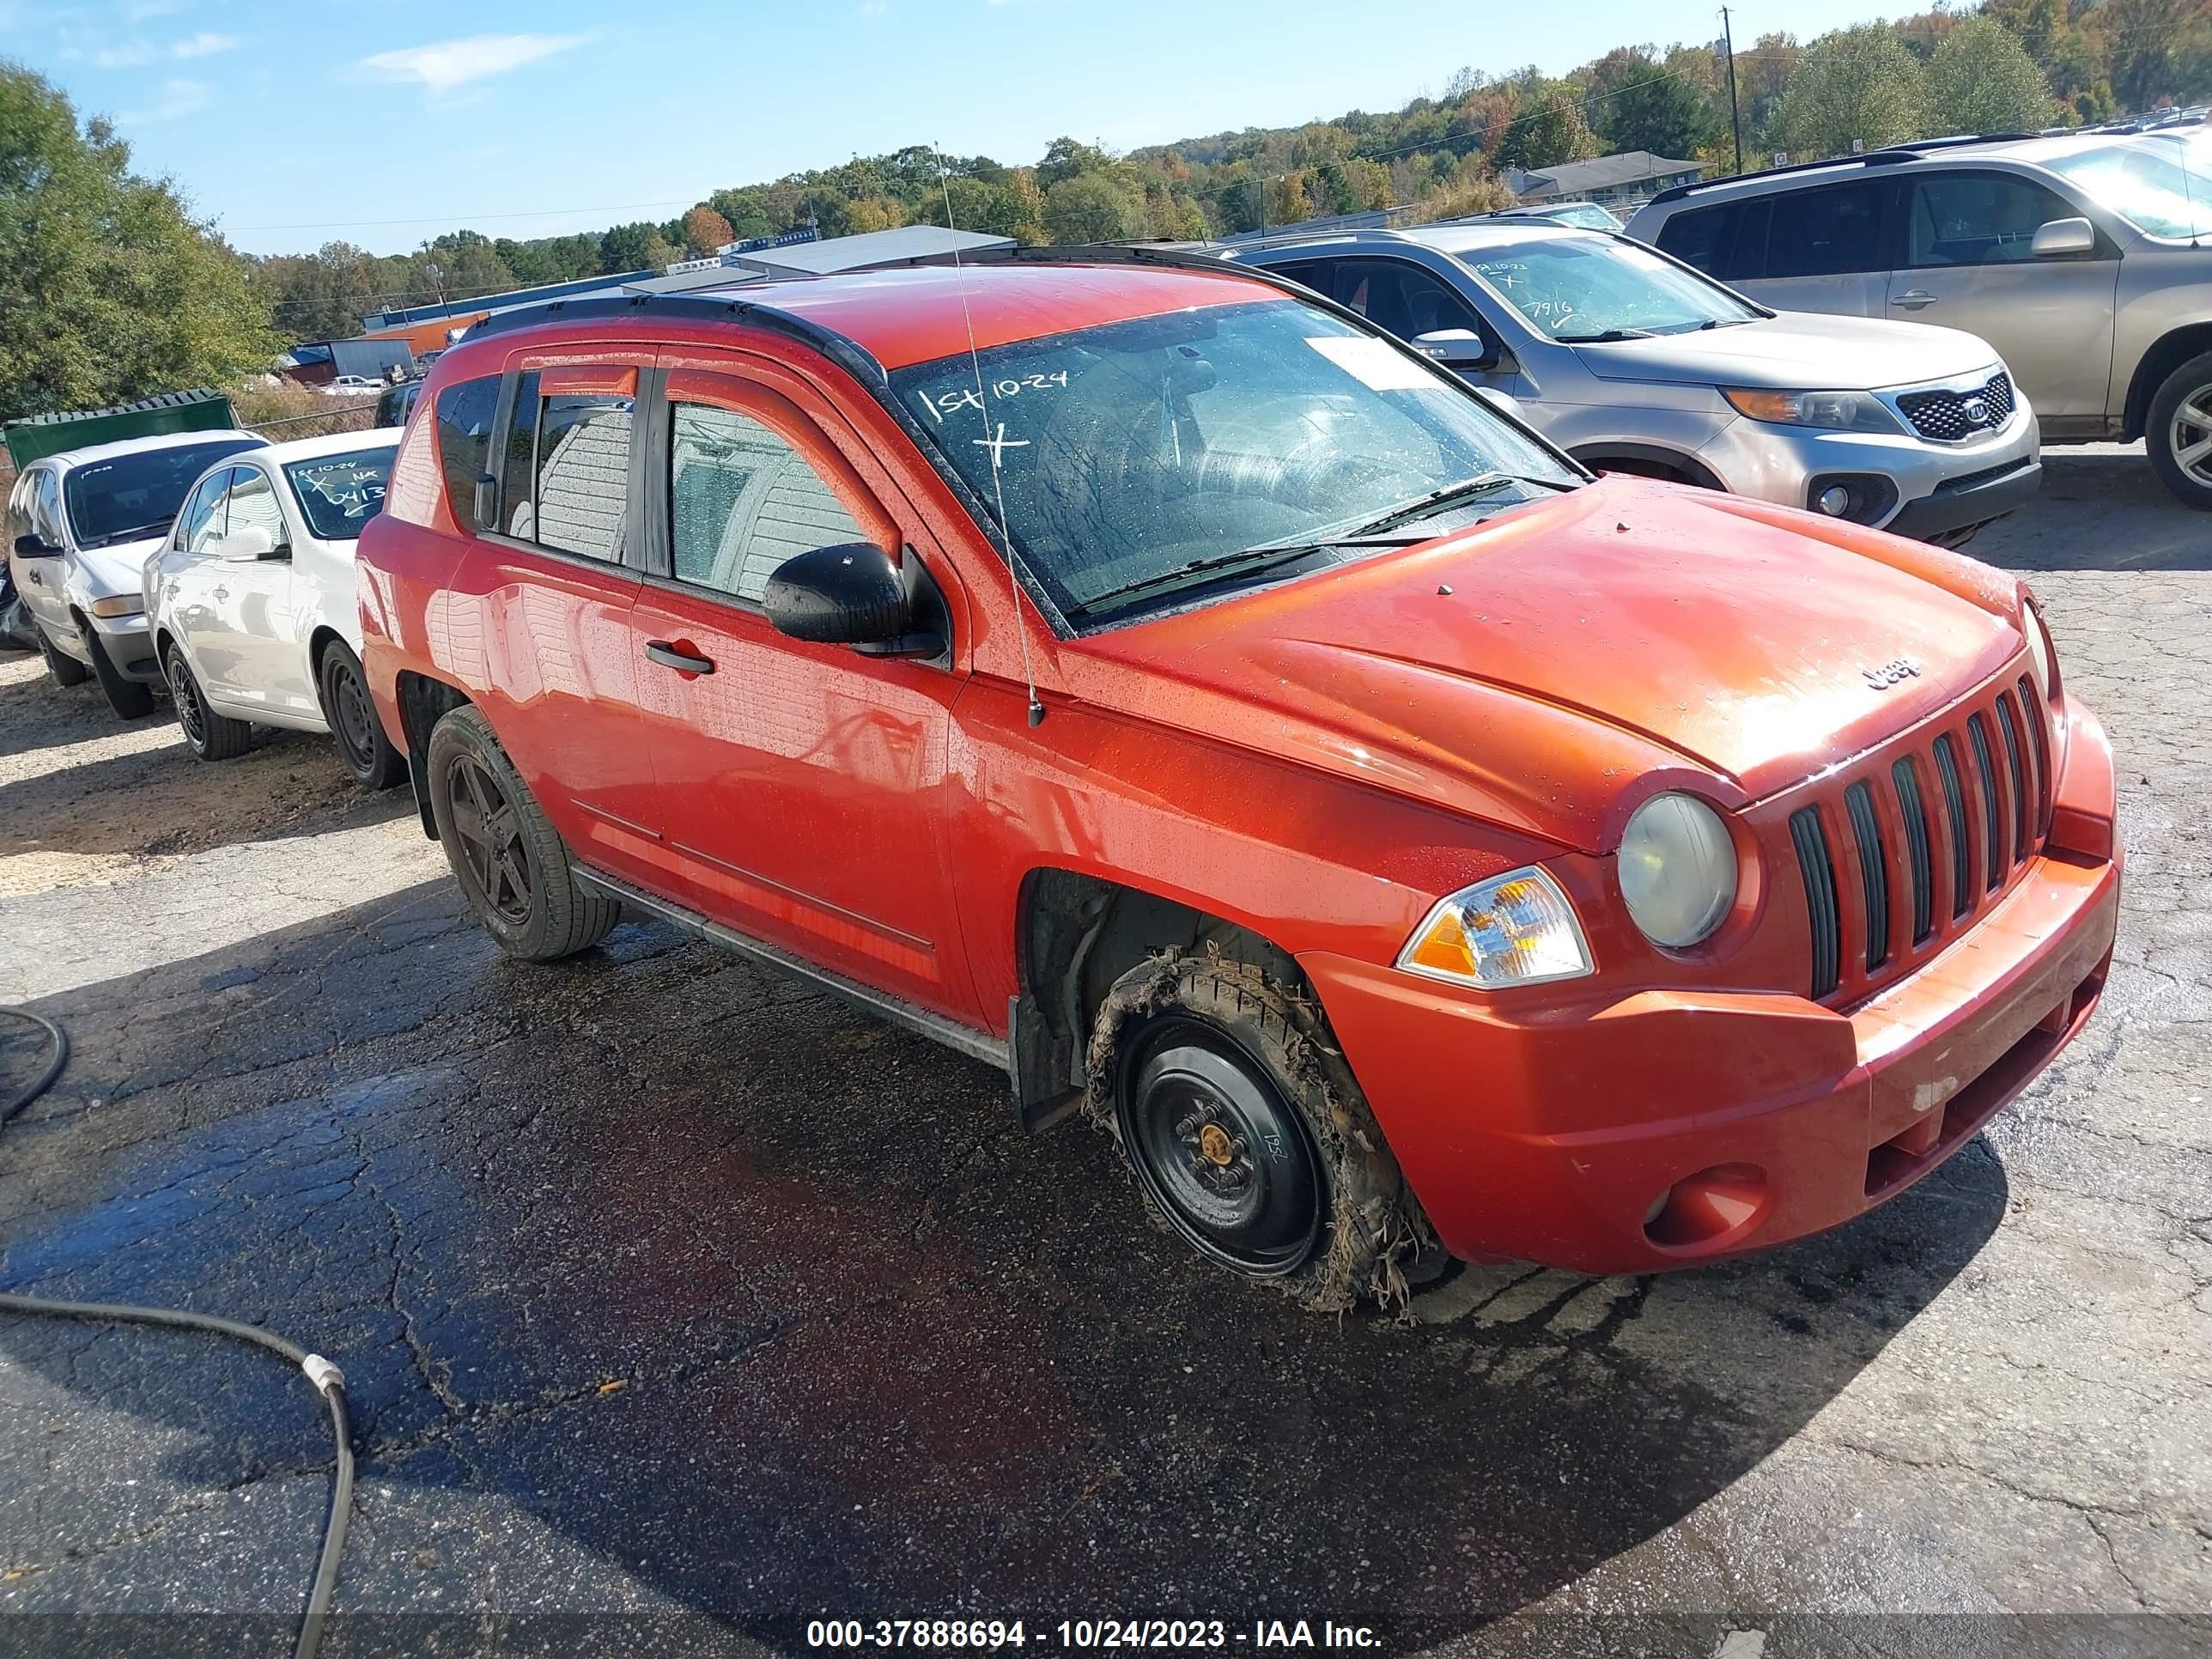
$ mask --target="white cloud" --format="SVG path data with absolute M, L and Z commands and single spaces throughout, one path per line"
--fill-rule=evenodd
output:
M 88 61 L 97 67 L 106 69 L 136 67 L 152 62 L 157 54 L 153 44 L 142 40 L 126 40 L 114 46 L 96 49 L 88 52 L 75 48 L 67 49 L 63 56 Z
M 582 35 L 504 34 L 477 36 L 374 54 L 362 60 L 361 66 L 381 79 L 416 82 L 433 94 L 447 92 L 474 81 L 500 75 L 582 44 Z
M 231 51 L 243 44 L 241 37 L 203 31 L 173 44 L 169 49 L 170 56 L 180 60 L 191 59 Z
M 212 100 L 212 89 L 207 83 L 181 79 L 164 81 L 155 101 L 146 109 L 124 112 L 117 118 L 122 124 L 143 125 L 183 119 L 206 108 Z

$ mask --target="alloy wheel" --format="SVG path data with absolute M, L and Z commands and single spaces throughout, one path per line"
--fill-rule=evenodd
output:
M 197 751 L 205 749 L 207 738 L 206 712 L 197 684 L 180 656 L 173 655 L 170 665 L 171 690 L 179 723 L 191 746 Z
M 1325 1189 L 1310 1139 L 1294 1111 L 1251 1059 L 1215 1027 L 1194 1019 L 1170 1017 L 1146 1029 L 1125 1066 L 1118 1105 L 1133 1166 L 1140 1181 L 1171 1224 L 1202 1253 L 1222 1265 L 1254 1277 L 1276 1277 L 1294 1272 L 1310 1257 L 1320 1232 Z
M 2168 447 L 2176 464 L 2190 480 L 2206 488 L 2212 488 L 2212 384 L 2198 388 L 2182 399 L 2169 422 Z
M 456 755 L 448 767 L 445 784 L 454 831 L 460 842 L 462 867 L 483 906 L 517 927 L 528 924 L 532 907 L 532 872 L 522 839 L 520 817 L 489 771 L 473 755 Z

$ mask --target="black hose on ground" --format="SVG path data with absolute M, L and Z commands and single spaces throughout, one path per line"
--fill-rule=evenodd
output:
M 128 1304 L 66 1301 L 0 1292 L 0 1312 L 96 1322 L 135 1323 L 211 1333 L 260 1346 L 296 1365 L 328 1406 L 336 1452 L 331 1503 L 319 1561 L 295 1646 L 295 1659 L 314 1659 L 327 1615 L 349 1525 L 355 1474 L 343 1375 L 330 1361 L 270 1332 L 240 1322 L 191 1311 Z M 0 1006 L 0 1016 L 33 1024 L 44 1031 L 53 1052 L 34 1081 L 0 1106 L 0 1128 L 46 1091 L 64 1071 L 69 1053 L 66 1034 L 56 1022 L 28 1010 Z

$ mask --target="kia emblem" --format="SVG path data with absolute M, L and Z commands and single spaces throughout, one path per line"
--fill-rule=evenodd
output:
M 1963 414 L 1967 422 L 1975 424 L 1987 424 L 1989 414 L 1988 405 L 1983 398 L 1978 396 L 1966 398 L 1963 405 Z

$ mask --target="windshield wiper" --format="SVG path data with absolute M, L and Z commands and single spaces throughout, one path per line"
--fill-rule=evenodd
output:
M 1198 559 L 1170 569 L 1103 591 L 1082 601 L 1074 607 L 1078 613 L 1093 612 L 1105 604 L 1162 588 L 1176 586 L 1232 570 L 1255 573 L 1302 558 L 1334 544 L 1302 542 L 1295 544 L 1268 544 Z
M 103 537 L 97 544 L 105 547 L 140 536 L 167 530 L 174 521 L 174 515 L 139 526 L 128 527 L 111 532 Z
M 1698 331 L 1706 331 L 1723 327 L 1742 325 L 1754 319 L 1748 318 L 1716 318 L 1698 325 Z
M 1399 505 L 1352 528 L 1347 538 L 1373 537 L 1516 484 L 1534 485 L 1558 491 L 1573 487 L 1566 483 L 1492 470 L 1440 488 Z M 1337 538 L 1340 544 L 1346 538 Z
M 1638 328 L 1612 328 L 1596 333 L 1577 335 L 1553 335 L 1554 342 L 1571 344 L 1613 343 L 1655 337 L 1652 331 Z

